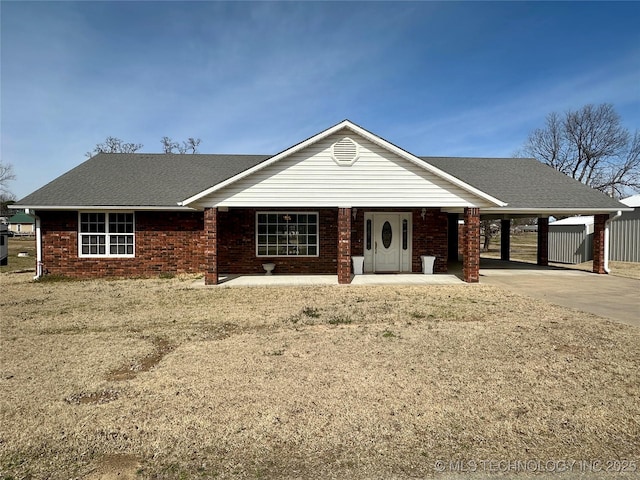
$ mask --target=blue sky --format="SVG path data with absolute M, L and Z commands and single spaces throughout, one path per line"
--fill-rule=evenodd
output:
M 13 164 L 17 178 L 9 187 L 19 199 L 85 160 L 84 154 L 110 135 L 144 145 L 142 152 L 159 152 L 163 135 L 178 140 L 199 136 L 201 153 L 276 153 L 346 118 L 418 155 L 511 156 L 549 113 L 605 102 L 612 103 L 630 131 L 640 126 L 640 2 L 572 2 L 568 3 L 486 2 L 318 2 L 27 2 L 1 1 L 1 161 Z

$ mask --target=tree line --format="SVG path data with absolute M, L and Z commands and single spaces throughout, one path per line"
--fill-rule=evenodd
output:
M 137 143 L 126 142 L 116 137 L 108 136 L 104 142 L 96 144 L 93 150 L 84 155 L 89 158 L 100 153 L 135 153 L 143 147 L 143 144 Z M 163 154 L 197 154 L 201 139 L 190 137 L 186 140 L 181 142 L 173 141 L 170 137 L 164 136 L 161 140 Z

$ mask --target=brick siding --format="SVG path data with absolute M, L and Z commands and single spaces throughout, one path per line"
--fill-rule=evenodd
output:
M 480 241 L 480 213 L 478 208 L 464 208 L 464 215 L 463 255 L 463 273 L 464 281 L 468 283 L 475 283 L 479 282 Z
M 211 265 L 213 256 L 205 231 L 205 212 L 160 212 L 138 211 L 135 215 L 135 258 L 78 258 L 78 213 L 73 211 L 40 211 L 44 267 L 49 273 L 74 277 L 106 277 L 155 276 L 165 273 L 204 273 L 214 283 L 216 274 L 263 274 L 262 263 L 276 262 L 275 274 L 338 274 L 338 208 L 300 209 L 319 213 L 319 257 L 256 257 L 256 209 L 233 209 L 217 212 L 215 234 L 217 239 L 216 266 Z M 350 215 L 349 227 L 351 234 L 350 255 L 364 255 L 364 214 L 371 211 L 412 212 L 413 230 L 413 245 L 412 272 L 421 272 L 421 255 L 436 255 L 435 272 L 442 273 L 447 271 L 448 239 L 447 235 L 448 221 L 447 214 L 437 209 L 426 209 L 425 219 L 421 215 L 422 209 L 376 209 L 358 208 L 355 221 Z M 297 209 L 274 209 L 266 208 L 259 211 L 294 211 Z
M 338 208 L 338 235 L 337 248 L 338 254 L 337 263 L 338 283 L 343 284 L 350 283 L 351 279 L 351 208 Z
M 318 212 L 319 216 L 318 232 L 319 236 L 319 257 L 256 257 L 256 211 L 274 211 L 293 212 L 297 209 L 281 209 L 265 208 L 263 209 L 231 209 L 227 212 L 218 212 L 219 239 L 218 246 L 218 272 L 223 273 L 246 274 L 265 274 L 262 263 L 276 263 L 274 274 L 337 274 L 337 209 L 301 209 L 307 211 Z
M 548 217 L 542 217 L 538 218 L 537 239 L 537 265 L 544 266 L 548 266 L 548 249 L 549 227 L 549 221 Z
M 41 221 L 43 266 L 49 273 L 73 277 L 155 276 L 164 273 L 195 273 L 204 271 L 204 245 L 203 214 L 198 212 L 136 212 L 135 258 L 78 258 L 78 213 L 73 211 L 38 211 Z
M 605 224 L 609 217 L 607 214 L 594 215 L 593 253 L 593 272 L 599 274 L 605 274 L 606 272 L 604 268 L 605 261 L 604 240 L 604 236 Z
M 204 212 L 204 223 L 205 245 L 204 255 L 205 267 L 205 285 L 216 285 L 219 279 L 218 274 L 218 208 L 206 208 Z

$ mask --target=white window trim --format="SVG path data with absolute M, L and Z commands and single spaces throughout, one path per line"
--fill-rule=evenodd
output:
M 320 217 L 319 212 L 315 211 L 256 211 L 255 220 L 255 251 L 256 257 L 263 258 L 317 258 L 320 254 Z M 316 241 L 315 245 L 317 254 L 313 255 L 269 255 L 259 254 L 258 229 L 259 224 L 258 219 L 260 214 L 292 215 L 315 215 L 316 219 L 316 225 L 317 229 L 316 234 Z M 307 246 L 311 244 L 307 244 Z
M 135 211 L 113 210 L 102 210 L 98 211 L 94 210 L 83 210 L 78 212 L 78 223 L 77 230 L 78 234 L 77 245 L 79 258 L 134 258 L 136 255 L 136 218 Z M 110 254 L 109 229 L 109 214 L 112 213 L 116 214 L 129 213 L 133 215 L 133 233 L 122 234 L 114 233 L 114 235 L 133 235 L 133 254 Z M 105 213 L 105 233 L 82 233 L 81 231 L 82 213 Z M 105 235 L 105 254 L 82 254 L 82 238 L 86 235 L 94 236 L 97 235 Z

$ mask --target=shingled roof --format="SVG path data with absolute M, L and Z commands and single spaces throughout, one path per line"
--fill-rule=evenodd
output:
M 245 155 L 205 154 L 185 155 L 136 153 L 132 154 L 103 154 L 95 156 L 19 201 L 15 206 L 19 208 L 45 208 L 120 207 L 177 209 L 180 202 L 241 173 L 272 157 L 271 155 Z M 507 207 L 497 207 L 492 210 L 509 212 L 519 210 L 533 211 L 573 210 L 577 213 L 589 210 L 598 211 L 626 209 L 624 205 L 533 159 L 499 158 L 417 157 L 423 161 L 506 203 Z
M 424 161 L 489 194 L 507 203 L 505 210 L 518 209 L 618 209 L 626 207 L 617 201 L 532 158 L 462 158 L 440 157 L 419 157 Z
M 177 208 L 178 202 L 217 184 L 267 159 L 270 155 L 158 154 L 112 154 L 100 153 L 19 201 L 17 205 L 48 207 L 57 206 L 63 207 L 106 206 L 120 207 L 128 206 Z

